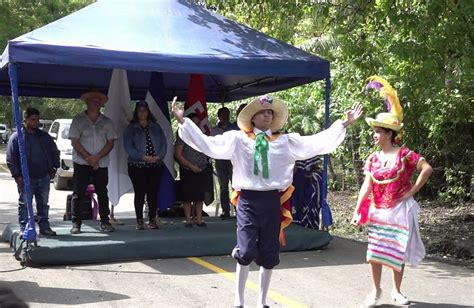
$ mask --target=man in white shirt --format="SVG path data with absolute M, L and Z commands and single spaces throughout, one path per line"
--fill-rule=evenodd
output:
M 108 99 L 106 95 L 97 91 L 90 91 L 82 94 L 81 99 L 86 103 L 87 109 L 76 116 L 71 123 L 69 131 L 69 136 L 73 149 L 74 172 L 73 177 L 72 220 L 73 225 L 70 231 L 71 234 L 81 234 L 82 214 L 81 206 L 86 199 L 87 201 L 86 189 L 89 184 L 94 184 L 98 198 L 100 221 L 100 228 L 102 231 L 111 232 L 115 230 L 109 221 L 109 216 L 110 212 L 107 186 L 108 184 L 108 176 L 109 154 L 113 147 L 117 137 L 112 121 L 99 111 L 104 106 Z
M 254 260 L 260 267 L 260 290 L 258 300 L 258 307 L 267 307 L 266 300 L 273 267 L 279 264 L 280 204 L 280 193 L 285 191 L 291 186 L 295 161 L 306 159 L 331 152 L 343 141 L 347 126 L 357 120 L 362 115 L 362 107 L 359 103 L 346 113 L 346 121 L 338 120 L 328 129 L 312 136 L 301 136 L 297 134 L 279 134 L 278 132 L 286 123 L 288 116 L 288 109 L 282 100 L 266 95 L 254 100 L 242 110 L 238 117 L 238 125 L 241 131 L 230 131 L 220 135 L 209 137 L 203 134 L 199 128 L 190 121 L 183 118 L 183 110 L 176 107 L 176 96 L 173 102 L 173 112 L 179 123 L 179 136 L 192 147 L 215 159 L 229 159 L 233 166 L 232 187 L 240 193 L 237 206 L 237 244 L 232 253 L 237 262 L 236 296 L 234 302 L 235 307 L 244 307 L 244 290 L 249 271 L 249 264 Z M 287 217 L 291 222 L 291 213 L 284 213 Z

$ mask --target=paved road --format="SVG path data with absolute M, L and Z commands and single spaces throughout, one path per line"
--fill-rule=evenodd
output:
M 162 259 L 131 262 L 74 266 L 64 266 L 22 269 L 14 259 L 7 243 L 0 243 L 0 281 L 13 289 L 33 307 L 62 307 L 72 305 L 80 305 L 86 307 L 231 307 L 233 299 L 233 285 L 235 263 L 229 256 L 198 258 Z M 343 239 L 335 238 L 326 250 L 281 254 L 281 263 L 274 272 L 271 286 L 270 301 L 271 307 L 362 307 L 361 303 L 370 289 L 368 267 L 364 262 L 365 244 Z M 474 307 L 474 286 L 473 271 L 465 268 L 427 260 L 417 269 L 407 268 L 403 286 L 404 292 L 413 302 L 412 307 Z M 0 170 L 0 227 L 2 231 L 5 225 L 16 221 L 16 188 L 13 180 Z M 51 187 L 51 216 L 53 221 L 62 219 L 67 192 L 60 192 Z M 258 268 L 252 265 L 246 294 L 248 307 L 256 307 Z M 115 213 L 119 217 L 132 217 L 132 194 L 123 198 Z M 391 282 L 389 272 L 384 270 L 382 286 L 385 292 L 382 297 L 381 307 L 392 307 L 389 296 Z

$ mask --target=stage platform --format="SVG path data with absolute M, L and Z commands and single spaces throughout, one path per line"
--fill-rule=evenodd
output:
M 99 231 L 99 221 L 84 221 L 82 227 L 83 234 L 70 235 L 71 221 L 53 222 L 52 227 L 59 235 L 52 237 L 38 236 L 38 246 L 31 251 L 26 261 L 27 266 L 64 265 L 114 262 L 121 261 L 147 259 L 229 255 L 236 243 L 236 219 L 222 220 L 216 217 L 206 217 L 207 227 L 199 227 L 195 225 L 191 228 L 185 228 L 182 217 L 176 218 L 162 218 L 162 223 L 159 230 L 135 230 L 135 219 L 122 219 L 123 225 L 116 226 L 116 232 L 107 233 Z M 319 249 L 329 244 L 331 237 L 328 233 L 308 229 L 292 224 L 285 231 L 287 244 L 281 251 L 297 251 Z M 11 243 L 12 248 L 18 248 L 21 242 L 19 235 L 19 225 L 10 223 L 5 229 L 2 235 L 3 240 Z

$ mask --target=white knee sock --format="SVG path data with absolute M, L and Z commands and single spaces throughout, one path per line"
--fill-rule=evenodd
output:
M 242 265 L 238 263 L 237 262 L 236 271 L 236 288 L 235 293 L 234 306 L 244 306 L 244 294 L 246 282 L 249 272 L 249 265 Z
M 266 303 L 267 294 L 269 289 L 270 282 L 272 273 L 272 269 L 265 269 L 265 268 L 261 266 L 260 269 L 259 273 L 259 277 L 260 289 L 258 298 L 257 307 L 262 307 L 267 304 Z

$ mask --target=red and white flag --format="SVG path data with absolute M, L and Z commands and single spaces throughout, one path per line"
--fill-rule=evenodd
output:
M 203 77 L 201 74 L 190 74 L 190 81 L 187 98 L 185 102 L 184 109 L 184 115 L 187 115 L 191 113 L 196 113 L 200 120 L 200 128 L 206 135 L 210 135 L 210 129 L 208 119 L 208 115 L 205 95 L 205 91 Z

